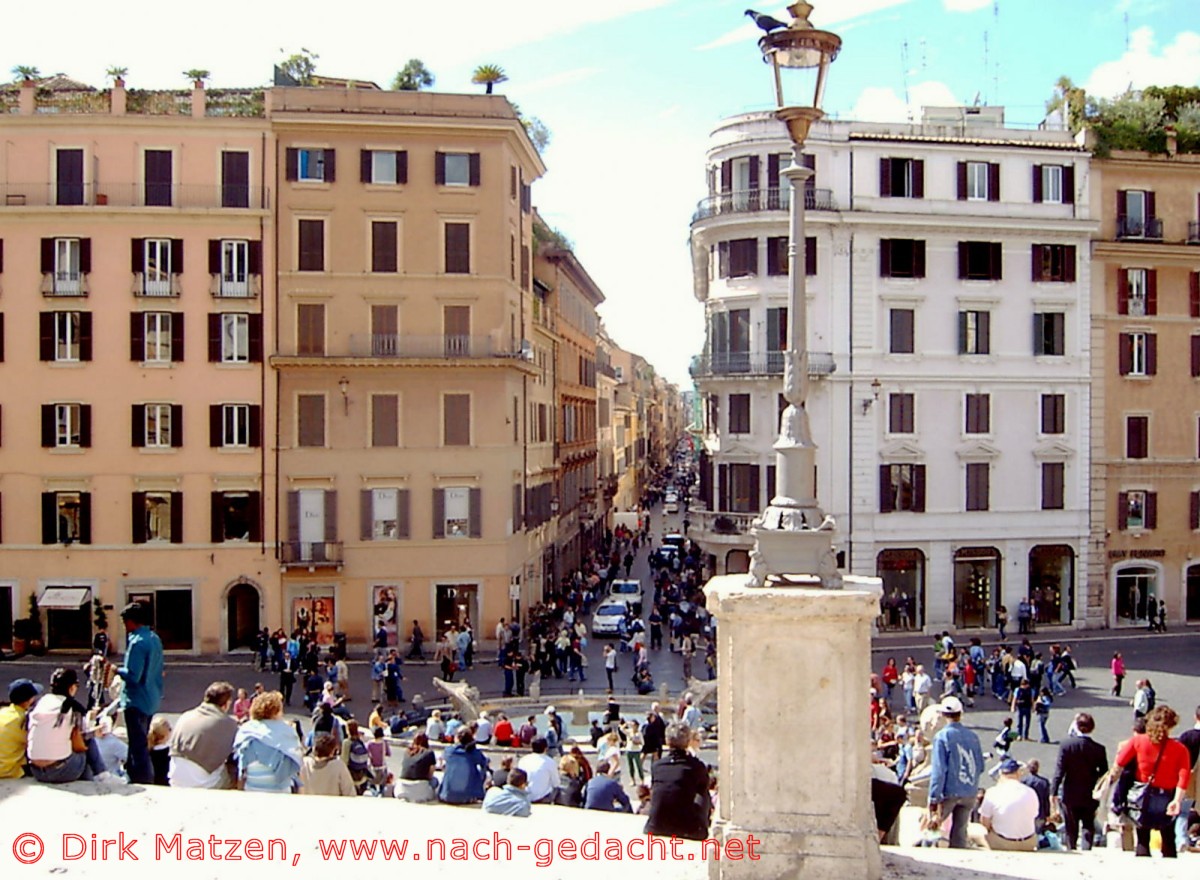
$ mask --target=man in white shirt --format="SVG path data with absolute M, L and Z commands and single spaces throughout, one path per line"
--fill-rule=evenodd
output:
M 476 729 L 474 735 L 475 743 L 482 745 L 490 743 L 493 727 L 492 723 L 486 710 L 480 716 L 476 723 Z
M 1024 661 L 1018 656 L 1014 658 L 1010 668 L 1010 680 L 1015 688 L 1022 680 L 1029 678 L 1027 667 Z
M 1007 758 L 999 765 L 1000 777 L 996 785 L 987 790 L 979 811 L 980 818 L 987 831 L 987 840 L 991 849 L 1013 851 L 1037 851 L 1036 823 L 1039 811 L 1039 800 L 1033 789 L 1021 783 L 1019 776 L 1022 767 L 1015 759 Z
M 538 736 L 531 743 L 532 753 L 525 756 L 518 761 L 518 767 L 525 772 L 528 778 L 528 793 L 530 801 L 534 803 L 547 803 L 552 802 L 560 780 L 556 762 L 546 755 L 547 743 L 546 738 Z
M 923 665 L 917 665 L 913 680 L 913 691 L 918 717 L 927 706 L 931 705 L 931 698 L 932 680 L 925 670 Z

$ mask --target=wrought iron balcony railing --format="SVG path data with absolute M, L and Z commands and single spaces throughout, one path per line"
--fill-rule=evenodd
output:
M 245 185 L 227 185 L 104 183 L 36 183 L 0 183 L 0 207 L 122 207 L 148 207 L 190 209 L 198 208 L 261 209 L 269 207 L 269 190 Z
M 1144 218 L 1140 219 L 1127 217 L 1117 217 L 1117 239 L 1123 240 L 1163 241 L 1163 226 L 1161 218 Z
M 740 376 L 783 375 L 785 353 L 780 351 L 766 352 L 722 352 L 694 356 L 689 371 L 693 378 Z M 808 374 L 813 377 L 826 376 L 836 371 L 836 362 L 831 352 L 808 352 Z
M 700 200 L 692 219 L 693 223 L 713 216 L 768 211 L 787 211 L 790 207 L 791 187 L 782 186 L 721 193 Z M 838 207 L 830 189 L 807 188 L 805 192 L 805 210 L 835 211 Z
M 343 562 L 343 542 L 321 542 L 287 541 L 280 544 L 280 562 L 287 567 L 318 567 L 341 566 Z
M 1200 244 L 1200 221 L 1189 221 L 1188 223 L 1187 244 Z

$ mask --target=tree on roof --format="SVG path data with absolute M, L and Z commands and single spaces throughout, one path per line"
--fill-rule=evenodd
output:
M 432 87 L 436 78 L 420 59 L 412 58 L 396 73 L 391 86 L 394 90 L 415 91 Z
M 487 94 L 492 94 L 494 85 L 507 81 L 509 79 L 501 66 L 493 64 L 481 64 L 474 70 L 472 78 L 472 83 L 485 85 Z
M 316 62 L 319 56 L 315 53 L 305 48 L 301 48 L 300 52 L 286 57 L 278 66 L 280 71 L 301 86 L 310 86 L 316 69 Z
M 14 81 L 33 80 L 37 79 L 41 76 L 40 71 L 36 66 L 21 65 L 17 65 L 12 68 L 12 72 L 14 76 Z

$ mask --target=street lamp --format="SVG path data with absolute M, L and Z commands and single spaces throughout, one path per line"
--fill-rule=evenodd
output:
M 788 290 L 788 334 L 784 368 L 784 397 L 788 404 L 780 418 L 779 436 L 773 447 L 777 453 L 777 493 L 751 530 L 755 540 L 748 583 L 754 587 L 772 583 L 840 588 L 841 581 L 832 547 L 833 521 L 818 506 L 815 481 L 816 446 L 811 435 L 806 405 L 809 390 L 804 216 L 806 183 L 814 173 L 803 164 L 802 149 L 812 124 L 824 116 L 821 106 L 829 66 L 840 51 L 841 39 L 835 34 L 813 28 L 809 20 L 813 7 L 805 1 L 787 7 L 794 20 L 786 27 L 764 35 L 758 42 L 765 62 L 772 68 L 777 106 L 775 117 L 785 124 L 793 146 L 792 164 L 780 173 L 791 185 Z M 784 87 L 784 72 L 810 82 L 803 99 L 789 104 Z

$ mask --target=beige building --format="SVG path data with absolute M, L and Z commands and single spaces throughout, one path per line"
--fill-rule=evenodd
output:
M 1150 602 L 1165 601 L 1170 623 L 1200 622 L 1200 562 L 1193 559 L 1200 522 L 1200 398 L 1197 394 L 1200 370 L 1200 215 L 1196 214 L 1200 189 L 1200 156 L 1114 152 L 1110 157 L 1093 160 L 1093 213 L 1101 219 L 1101 232 L 1093 247 L 1092 396 L 1092 537 L 1088 595 L 1103 606 L 1088 611 L 1109 626 L 1145 626 Z
M 120 84 L 107 93 L 58 77 L 1 93 L 3 136 L 0 140 L 0 284 L 0 399 L 5 427 L 0 453 L 0 502 L 3 506 L 0 560 L 0 643 L 11 643 L 13 618 L 27 617 L 30 599 L 39 604 L 43 638 L 50 649 L 86 649 L 93 637 L 93 602 L 117 609 L 136 597 L 149 603 L 165 648 L 184 651 L 219 651 L 248 641 L 253 627 L 275 617 L 274 500 L 273 412 L 264 355 L 273 297 L 273 155 L 258 93 L 238 93 L 217 107 L 202 92 L 127 94 Z

